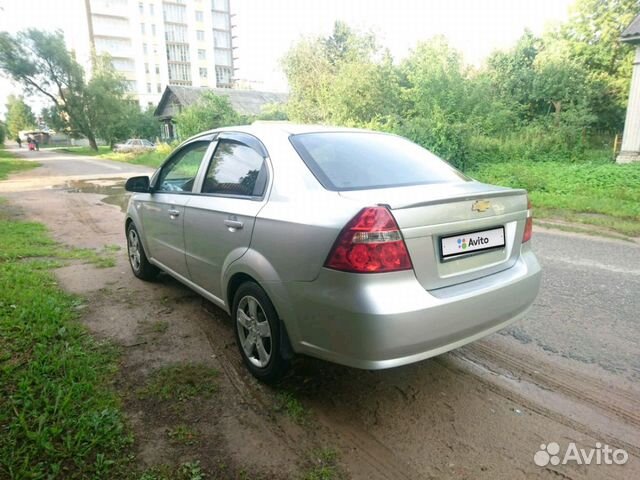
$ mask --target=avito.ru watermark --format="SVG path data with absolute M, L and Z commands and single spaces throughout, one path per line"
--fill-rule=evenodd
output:
M 540 450 L 534 454 L 534 461 L 536 465 L 543 467 L 549 464 L 554 465 L 565 465 L 571 463 L 582 465 L 589 465 L 593 464 L 598 465 L 625 465 L 630 457 L 624 449 L 615 449 L 606 444 L 596 443 L 594 448 L 578 448 L 574 442 L 570 442 L 562 455 L 560 451 L 561 449 L 559 444 L 555 442 L 545 444 L 540 444 Z

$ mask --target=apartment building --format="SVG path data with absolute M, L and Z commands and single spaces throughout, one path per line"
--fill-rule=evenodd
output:
M 108 53 L 112 58 L 114 67 L 127 79 L 131 93 L 135 95 L 142 107 L 157 105 L 166 85 L 219 88 L 231 88 L 233 81 L 233 39 L 229 0 L 85 0 L 90 42 L 98 53 Z

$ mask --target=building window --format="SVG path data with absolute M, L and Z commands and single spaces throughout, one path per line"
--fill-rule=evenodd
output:
M 151 93 L 152 89 L 151 88 L 151 83 L 147 83 L 147 93 Z
M 155 66 L 155 73 L 159 75 L 160 73 L 160 67 L 157 63 Z
M 174 3 L 163 3 L 163 12 L 165 21 L 169 22 L 185 24 L 185 18 L 186 6 Z
M 198 49 L 198 59 L 201 60 L 205 60 L 206 58 L 206 50 L 202 49 Z
M 144 14 L 144 4 L 141 2 L 139 2 L 139 10 L 140 14 Z
M 147 63 L 144 64 L 145 69 L 145 73 L 148 74 L 149 72 L 149 64 Z
M 153 54 L 156 55 L 158 54 L 158 49 L 157 44 L 153 44 Z
M 145 25 L 146 24 L 142 23 L 140 25 L 141 34 L 145 35 Z
M 171 62 L 190 62 L 189 46 L 185 44 L 167 44 L 167 60 Z
M 157 83 L 157 93 L 162 93 L 162 87 L 160 83 Z
M 228 0 L 213 0 L 213 9 L 219 11 L 229 11 L 229 7 Z
M 154 16 L 154 5 L 150 3 L 149 6 L 149 12 L 150 16 Z
M 146 43 L 143 43 L 143 53 L 146 55 L 148 52 L 148 48 Z
M 174 84 L 191 85 L 191 70 L 189 64 L 171 63 L 168 66 L 169 83 Z
M 219 65 L 228 66 L 232 66 L 232 55 L 230 49 L 220 49 L 216 48 L 214 51 L 214 58 L 215 64 Z
M 165 38 L 167 42 L 188 43 L 187 38 L 187 29 L 186 25 L 182 25 L 173 23 L 166 23 L 165 26 Z
M 214 30 L 213 35 L 214 33 L 214 46 L 218 48 L 231 48 L 231 33 L 227 31 L 222 31 Z
M 207 68 L 201 68 L 203 67 L 199 68 L 199 73 L 201 78 L 207 78 Z
M 204 16 L 202 11 L 196 11 L 195 13 L 196 21 L 201 22 L 203 21 Z
M 223 88 L 230 88 L 232 83 L 232 71 L 231 67 L 215 66 L 216 78 L 216 86 Z
M 197 30 L 197 40 L 202 41 L 204 41 L 204 31 L 200 30 Z
M 225 13 L 221 13 L 214 11 L 213 14 L 213 21 L 212 19 L 214 29 L 225 30 L 230 30 L 229 15 Z
M 156 36 L 156 26 L 157 25 L 153 24 L 151 26 L 151 31 L 153 36 Z

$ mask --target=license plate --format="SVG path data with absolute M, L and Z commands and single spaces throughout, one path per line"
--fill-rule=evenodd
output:
M 460 255 L 498 248 L 505 246 L 505 234 L 504 227 L 501 227 L 492 229 L 461 234 L 453 236 L 441 238 L 441 250 L 443 259 L 448 259 Z

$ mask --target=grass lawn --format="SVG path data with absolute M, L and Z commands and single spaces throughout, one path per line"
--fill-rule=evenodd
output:
M 10 173 L 32 169 L 39 166 L 39 164 L 35 162 L 20 160 L 16 159 L 16 156 L 11 152 L 5 149 L 0 144 L 0 180 L 6 179 Z
M 62 152 L 95 157 L 116 161 L 148 166 L 155 168 L 159 167 L 171 151 L 171 147 L 162 147 L 158 150 L 140 153 L 120 153 L 114 152 L 107 146 L 100 146 L 97 152 L 87 147 L 68 147 L 56 149 Z
M 81 299 L 62 292 L 50 270 L 66 258 L 86 258 L 84 251 L 68 250 L 52 241 L 42 224 L 18 221 L 0 211 L 0 478 L 113 478 L 113 473 L 128 461 L 125 450 L 132 440 L 125 430 L 118 399 L 111 385 L 111 379 L 117 369 L 117 356 L 113 348 L 92 338 L 77 320 Z
M 640 236 L 640 164 L 584 163 L 541 162 L 532 163 L 509 162 L 505 163 L 482 164 L 468 174 L 479 180 L 495 184 L 528 189 L 534 208 L 534 216 L 540 218 L 555 218 L 571 222 L 602 227 L 630 236 Z

